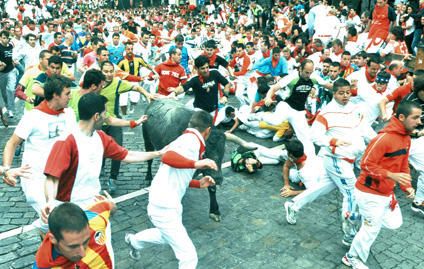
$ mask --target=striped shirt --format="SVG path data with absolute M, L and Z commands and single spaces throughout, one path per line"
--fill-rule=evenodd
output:
M 69 269 L 73 268 L 88 269 L 95 268 L 110 269 L 114 268 L 113 263 L 113 252 L 111 242 L 109 221 L 111 206 L 110 202 L 102 201 L 93 205 L 88 209 L 84 211 L 89 221 L 90 233 L 90 240 L 87 247 L 85 257 L 81 260 L 77 262 L 70 261 L 59 253 L 50 240 L 50 236 L 46 236 L 36 254 L 36 260 L 31 269 Z

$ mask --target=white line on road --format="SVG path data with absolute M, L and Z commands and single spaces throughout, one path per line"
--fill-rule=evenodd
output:
M 2 126 L 0 126 L 0 129 L 12 129 L 17 127 L 17 125 L 9 125 L 8 127 Z

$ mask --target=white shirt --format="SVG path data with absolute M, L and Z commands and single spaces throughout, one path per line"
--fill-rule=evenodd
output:
M 190 168 L 180 169 L 174 168 L 166 164 L 161 163 L 157 172 L 152 182 L 149 193 L 149 204 L 159 207 L 168 208 L 174 208 L 180 211 L 182 210 L 181 201 L 192 178 L 195 170 Z M 188 159 L 197 161 L 199 158 L 200 143 L 205 143 L 203 138 L 197 130 L 193 129 L 188 129 L 197 134 L 189 133 L 184 133 L 169 145 L 169 151 L 174 151 Z

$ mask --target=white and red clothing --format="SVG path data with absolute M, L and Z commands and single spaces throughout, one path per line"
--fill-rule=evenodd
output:
M 375 83 L 370 84 L 368 83 L 361 83 L 359 80 L 358 85 L 357 95 L 355 98 L 355 103 L 361 106 L 361 108 L 365 113 L 365 120 L 370 127 L 374 122 L 380 115 L 379 103 L 385 96 L 389 95 L 392 91 L 387 86 L 385 91 L 378 91 Z M 387 115 L 391 115 L 393 110 L 393 103 L 389 103 L 386 108 Z
M 396 20 L 396 14 L 394 10 L 387 4 L 382 5 L 384 6 L 375 5 L 372 13 L 371 22 L 370 28 L 368 34 L 369 43 L 365 49 L 367 52 L 372 53 L 368 49 L 372 47 L 379 46 L 386 40 L 388 35 L 391 22 Z
M 362 159 L 361 166 L 361 173 L 355 186 L 355 193 L 358 199 L 359 212 L 362 216 L 362 225 L 359 231 L 353 240 L 349 253 L 351 256 L 358 257 L 364 262 L 367 260 L 371 247 L 380 231 L 383 226 L 390 229 L 396 229 L 400 227 L 402 223 L 402 217 L 400 209 L 394 195 L 395 181 L 388 178 L 388 172 L 397 173 L 401 172 L 409 174 L 410 172 L 408 161 L 409 150 L 411 146 L 411 139 L 408 132 L 403 125 L 397 118 L 393 117 L 387 126 L 371 141 L 366 150 Z M 412 186 L 408 184 L 399 186 L 404 191 Z
M 301 169 L 291 168 L 289 171 L 289 177 L 290 181 L 295 182 L 301 181 L 307 189 L 292 199 L 293 205 L 293 209 L 298 212 L 302 207 L 318 198 L 319 197 L 328 193 L 337 187 L 332 180 L 328 176 L 326 171 L 324 167 L 323 159 L 320 157 L 314 157 L 312 158 L 307 158 L 301 161 L 304 165 Z
M 30 178 L 21 178 L 21 185 L 28 204 L 31 205 L 39 214 L 45 203 L 44 188 L 45 179 L 44 169 L 51 149 L 55 142 L 69 134 L 76 126 L 76 118 L 74 112 L 71 108 L 66 108 L 59 111 L 51 110 L 47 105 L 47 101 L 43 101 L 40 105 L 24 114 L 15 130 L 14 134 L 25 141 L 24 151 L 22 158 L 22 165 L 28 164 L 31 168 L 31 174 Z
M 159 74 L 159 80 L 158 93 L 164 95 L 168 95 L 172 92 L 168 92 L 168 88 L 173 87 L 177 87 L 181 84 L 184 84 L 187 78 L 184 68 L 180 64 L 172 62 L 169 58 L 169 60 L 160 64 L 155 67 L 155 71 Z
M 146 243 L 169 244 L 172 248 L 179 262 L 179 269 L 192 269 L 196 268 L 197 262 L 197 255 L 196 250 L 182 223 L 182 206 L 181 201 L 186 191 L 187 187 L 197 185 L 192 182 L 199 182 L 191 179 L 195 171 L 194 166 L 195 161 L 200 159 L 205 150 L 205 142 L 201 134 L 195 129 L 188 128 L 185 132 L 169 145 L 169 150 L 162 156 L 162 162 L 152 182 L 149 193 L 148 215 L 155 228 L 147 229 L 129 237 L 131 245 L 137 249 L 141 249 L 145 247 Z
M 312 140 L 315 144 L 321 147 L 319 155 L 323 157 L 324 161 L 324 165 L 328 175 L 338 187 L 343 196 L 342 215 L 343 220 L 349 217 L 353 220 L 357 217 L 356 212 L 356 200 L 353 194 L 354 186 L 356 179 L 353 169 L 353 165 L 356 160 L 360 158 L 365 148 L 365 140 L 371 139 L 372 133 L 364 123 L 361 111 L 357 106 L 349 102 L 345 105 L 341 105 L 333 99 L 318 115 L 311 128 Z M 350 143 L 350 145 L 344 146 L 336 146 L 337 140 L 342 140 Z
M 236 95 L 241 104 L 241 105 L 246 104 L 243 97 L 247 90 L 250 82 L 249 79 L 250 73 L 249 68 L 251 65 L 251 61 L 248 55 L 244 52 L 242 56 L 237 56 L 233 58 L 229 65 L 231 67 L 235 70 L 236 70 L 233 75 L 237 77 L 236 84 Z
M 78 128 L 62 141 L 57 141 L 51 151 L 43 173 L 52 176 L 59 180 L 58 190 L 56 200 L 64 202 L 70 201 L 77 204 L 83 208 L 93 203 L 95 196 L 100 193 L 101 188 L 99 179 L 103 160 L 105 158 L 110 158 L 116 160 L 122 160 L 128 155 L 128 150 L 117 144 L 113 138 L 101 131 L 96 131 L 89 137 Z
M 327 16 L 321 16 L 319 20 L 315 19 L 315 33 L 313 37 L 313 39 L 320 39 L 323 43 L 325 47 L 331 40 L 338 38 L 342 25 L 340 21 L 336 16 L 327 14 Z

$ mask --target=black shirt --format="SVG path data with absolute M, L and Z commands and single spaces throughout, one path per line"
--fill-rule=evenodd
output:
M 193 88 L 194 96 L 194 107 L 199 108 L 208 112 L 212 112 L 218 108 L 218 85 L 220 84 L 225 86 L 229 83 L 227 79 L 221 75 L 219 71 L 215 70 L 210 70 L 208 77 L 203 79 L 198 76 L 193 77 L 187 82 L 183 85 L 184 91 L 186 91 Z
M 210 60 L 209 65 L 209 67 L 212 69 L 218 69 L 219 67 L 220 66 L 224 66 L 222 67 L 227 68 L 229 64 L 225 59 L 218 55 L 216 55 L 216 58 L 214 63 L 212 65 Z
M 1 44 L 0 45 L 0 61 L 5 63 L 6 65 L 4 70 L 0 71 L 2 73 L 7 73 L 14 69 L 14 67 L 12 57 L 13 46 L 10 42 L 6 47 Z
M 293 81 L 294 85 L 291 89 L 291 95 L 284 101 L 288 104 L 294 109 L 298 111 L 302 111 L 305 110 L 305 104 L 308 97 L 314 85 L 313 81 L 310 79 L 303 79 L 300 75 L 297 81 Z
M 127 22 L 122 25 L 126 25 L 127 26 L 129 31 L 135 34 L 137 34 L 137 27 L 141 27 L 140 26 L 138 23 L 134 22 L 130 24 L 131 23 Z

